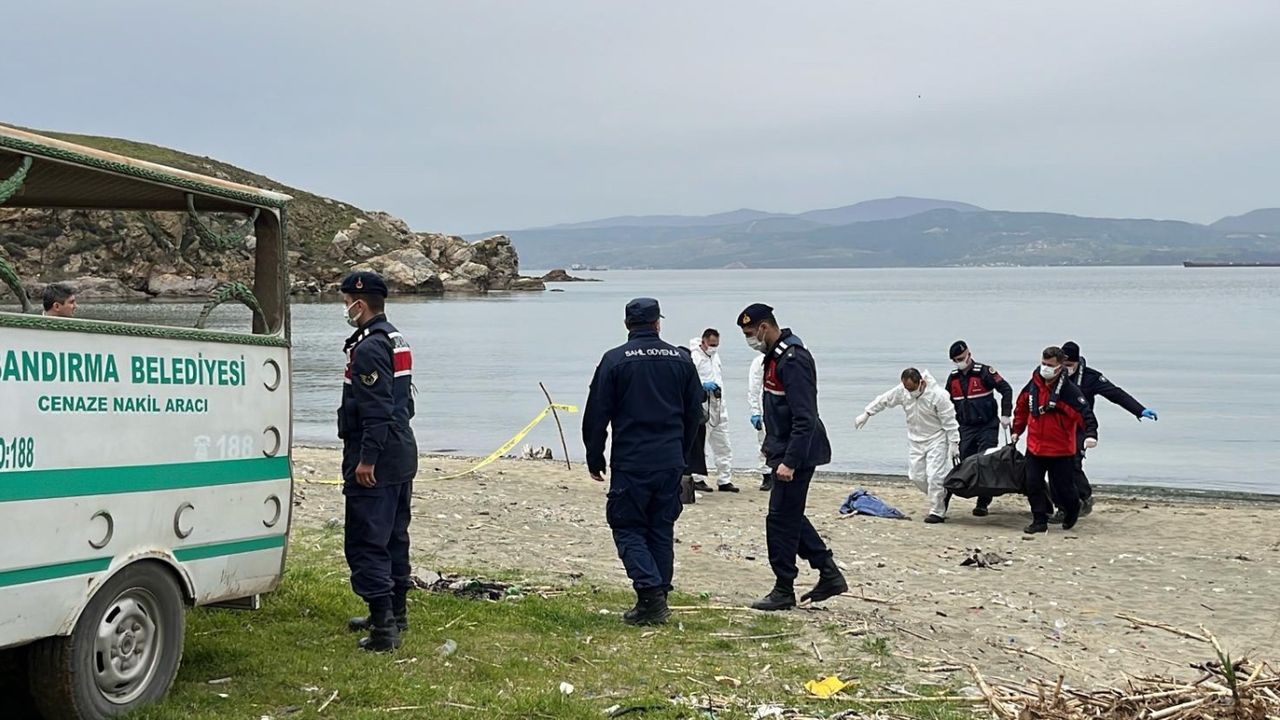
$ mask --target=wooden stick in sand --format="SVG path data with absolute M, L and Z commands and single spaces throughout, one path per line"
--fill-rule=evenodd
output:
M 1006 720 L 1015 720 L 1017 714 L 1008 709 L 996 696 L 994 692 L 983 677 L 978 669 L 976 665 L 970 664 L 968 667 L 969 671 L 983 696 L 992 710 L 997 716 Z
M 1126 620 L 1136 625 L 1160 629 L 1173 634 L 1207 643 L 1211 642 L 1210 638 L 1203 635 L 1198 634 L 1167 624 L 1143 619 L 1132 615 L 1121 613 L 1117 613 L 1115 617 Z
M 539 381 L 539 386 L 544 393 L 552 412 L 559 434 L 561 440 L 567 467 L 571 470 L 572 467 L 563 430 L 562 425 L 553 401 L 548 391 L 543 383 Z

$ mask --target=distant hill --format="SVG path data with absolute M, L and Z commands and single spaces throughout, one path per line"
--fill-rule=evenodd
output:
M 1242 215 L 1225 217 L 1213 223 L 1210 227 L 1219 232 L 1226 233 L 1271 233 L 1280 232 L 1280 208 L 1257 209 Z
M 788 216 L 749 209 L 741 209 L 733 211 L 704 216 L 670 215 L 624 216 L 574 223 L 557 224 L 546 229 L 590 229 L 608 227 L 701 227 L 730 225 L 762 219 Z
M 939 209 L 948 209 L 962 212 L 983 211 L 980 207 L 966 203 L 942 200 L 898 196 L 898 197 L 870 200 L 842 207 L 810 211 L 798 214 L 799 218 L 828 225 L 844 225 L 853 223 L 902 218 Z
M 716 226 L 611 226 L 533 229 L 509 233 L 528 267 L 560 267 L 576 263 L 617 268 L 820 267 L 889 267 L 1005 265 L 1144 265 L 1177 264 L 1185 260 L 1280 261 L 1280 229 L 1242 233 L 1220 227 L 1166 220 L 1094 218 L 1052 213 L 987 211 L 958 202 L 958 207 L 937 208 L 915 214 L 834 225 L 819 223 L 808 213 Z M 840 208 L 869 215 L 913 208 L 913 203 L 897 198 Z
M 651 227 L 674 228 L 701 227 L 727 227 L 761 220 L 796 219 L 819 225 L 842 225 L 851 223 L 904 217 L 937 209 L 951 209 L 959 211 L 979 211 L 983 208 L 961 202 L 900 196 L 866 201 L 842 207 L 814 210 L 795 214 L 769 212 L 746 208 L 709 215 L 665 215 L 621 216 L 581 222 L 564 223 L 528 230 L 572 230 L 620 227 Z M 477 237 L 493 233 L 480 233 Z

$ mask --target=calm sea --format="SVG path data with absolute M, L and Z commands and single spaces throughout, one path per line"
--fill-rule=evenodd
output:
M 1087 461 L 1091 476 L 1100 482 L 1280 493 L 1280 439 L 1276 423 L 1280 401 L 1280 269 L 1193 269 L 1163 268 L 1041 268 L 730 271 L 616 271 L 593 274 L 606 282 L 559 285 L 556 292 L 426 300 L 394 300 L 388 314 L 414 345 L 418 414 L 414 424 L 423 450 L 486 455 L 529 421 L 546 404 L 537 383 L 544 382 L 557 402 L 582 405 L 594 366 L 605 349 L 625 341 L 622 308 L 631 297 L 649 294 L 662 300 L 666 340 L 685 344 L 707 327 L 720 328 L 736 467 L 752 467 L 755 453 L 744 390 L 751 352 L 737 335 L 733 320 L 745 305 L 759 300 L 775 306 L 780 321 L 804 339 L 817 358 L 821 412 L 834 444 L 833 470 L 905 473 L 906 443 L 903 417 L 897 409 L 878 416 L 864 430 L 855 432 L 851 421 L 876 394 L 894 385 L 902 368 L 914 365 L 940 379 L 951 369 L 946 348 L 959 337 L 968 341 L 979 361 L 996 366 L 1016 388 L 1027 381 L 1044 346 L 1075 339 L 1090 363 L 1161 415 L 1158 423 L 1140 422 L 1100 398 L 1101 443 Z M 294 304 L 296 439 L 306 443 L 336 443 L 334 423 L 343 366 L 342 341 L 349 332 L 337 303 Z M 82 305 L 83 316 L 190 325 L 198 314 L 198 304 Z M 217 312 L 213 325 L 229 329 L 247 326 L 247 311 L 230 306 Z M 524 441 L 561 450 L 550 418 Z M 573 457 L 582 457 L 579 416 L 571 416 L 566 428 Z

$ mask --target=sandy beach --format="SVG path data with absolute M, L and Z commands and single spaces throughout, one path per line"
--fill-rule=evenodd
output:
M 863 636 L 887 638 L 892 653 L 916 665 L 974 663 L 985 672 L 1006 677 L 1055 677 L 1060 673 L 1076 684 L 1110 684 L 1129 674 L 1187 675 L 1189 664 L 1213 659 L 1212 649 L 1203 642 L 1116 616 L 1126 615 L 1199 634 L 1201 624 L 1235 657 L 1280 660 L 1280 506 L 1271 503 L 1099 496 L 1096 511 L 1073 530 L 1028 538 L 1021 531 L 1028 518 L 1024 497 L 997 498 L 989 518 L 972 518 L 967 501 L 958 501 L 946 525 L 922 524 L 924 498 L 915 488 L 882 479 L 814 482 L 810 495 L 810 515 L 851 582 L 851 594 L 792 614 L 810 626 L 819 652 L 841 653 Z M 627 587 L 604 517 L 605 485 L 591 481 L 582 465 L 569 470 L 563 462 L 503 459 L 470 476 L 435 482 L 431 479 L 470 468 L 474 459 L 424 456 L 415 490 L 414 563 L 426 567 L 509 571 L 559 584 L 582 582 Z M 739 476 L 742 493 L 701 495 L 677 522 L 676 587 L 684 593 L 709 593 L 714 604 L 742 606 L 768 591 L 771 581 L 763 530 L 768 495 L 757 490 L 758 477 Z M 317 528 L 343 515 L 337 450 L 299 448 L 293 453 L 297 486 L 294 528 Z M 840 502 L 857 487 L 865 487 L 913 517 L 910 521 L 838 515 Z M 976 550 L 1002 557 L 994 568 L 961 565 Z M 817 574 L 804 569 L 797 590 L 812 584 Z M 829 631 L 833 623 L 848 629 L 847 636 Z

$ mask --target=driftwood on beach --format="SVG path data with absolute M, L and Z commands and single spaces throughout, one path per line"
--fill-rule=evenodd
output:
M 1165 677 L 1129 677 L 1124 688 L 1106 687 L 1088 690 L 1069 687 L 1061 674 L 1055 681 L 1033 680 L 1023 683 L 983 676 L 974 664 L 968 668 L 993 715 L 1002 720 L 1087 720 L 1105 718 L 1109 720 L 1280 720 L 1280 674 L 1268 662 L 1233 661 L 1212 633 L 1202 626 L 1197 632 L 1127 614 L 1116 614 L 1137 626 L 1153 628 L 1210 645 L 1217 659 L 1191 666 L 1200 673 L 1200 678 L 1188 682 Z

